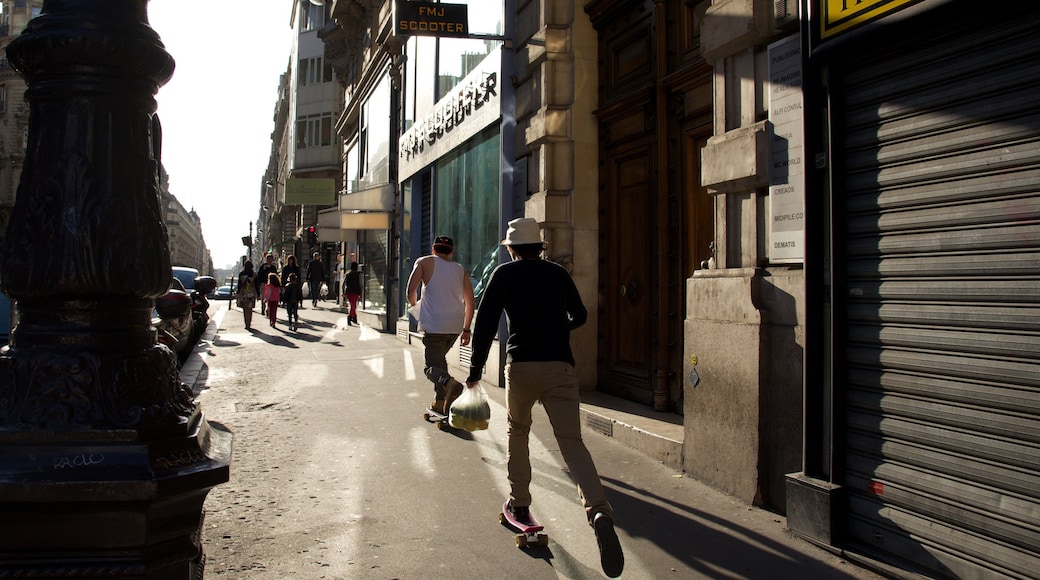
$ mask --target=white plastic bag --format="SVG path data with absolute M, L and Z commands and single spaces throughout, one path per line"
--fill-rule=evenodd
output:
M 487 393 L 481 383 L 471 388 L 467 387 L 464 391 L 450 406 L 449 423 L 452 427 L 471 431 L 475 431 L 488 429 L 491 413 Z

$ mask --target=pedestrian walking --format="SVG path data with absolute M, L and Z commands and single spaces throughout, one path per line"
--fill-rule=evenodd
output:
M 271 327 L 275 327 L 276 323 L 278 305 L 281 298 L 281 283 L 278 274 L 272 272 L 269 276 L 268 281 L 265 288 L 265 292 L 263 298 L 267 306 L 267 314 Z
M 470 341 L 470 326 L 474 312 L 474 296 L 471 282 L 464 268 L 452 260 L 454 255 L 454 242 L 449 236 L 438 236 L 432 246 L 433 254 L 421 257 L 416 261 L 408 281 L 407 295 L 409 304 L 414 307 L 420 299 L 419 289 L 422 289 L 418 320 L 420 330 L 424 332 L 423 340 L 426 377 L 434 384 L 435 398 L 430 409 L 441 414 L 446 414 L 453 400 L 462 393 L 463 385 L 449 375 L 446 355 L 461 334 L 461 346 L 467 346 Z
M 272 254 L 267 253 L 264 258 L 264 262 L 259 268 L 257 272 L 257 288 L 256 286 L 257 296 L 261 297 L 265 295 L 265 287 L 268 281 L 270 273 L 277 273 L 277 267 Z M 261 300 L 261 313 L 263 316 L 266 312 L 266 301 Z
M 301 270 L 295 255 L 289 255 L 286 259 L 286 265 L 282 268 L 280 276 L 281 281 L 286 281 L 291 276 L 295 274 L 297 278 L 302 280 Z M 302 297 L 301 299 L 301 308 L 302 306 Z
M 336 304 L 338 305 L 341 303 L 340 298 L 342 289 L 343 271 L 342 264 L 343 266 L 343 258 L 342 254 L 339 254 L 334 268 L 334 284 L 333 293 L 336 297 Z
M 357 306 L 361 293 L 361 285 L 359 267 L 358 262 L 351 262 L 349 270 L 343 280 L 343 286 L 344 296 L 349 305 L 348 316 L 348 327 L 352 324 L 358 324 L 357 313 Z
M 244 263 L 243 270 L 238 277 L 238 289 L 236 295 L 237 304 L 243 311 L 243 316 L 246 330 L 250 329 L 253 311 L 257 295 L 257 291 L 256 272 L 254 272 L 254 263 L 248 260 Z
M 288 325 L 290 331 L 297 331 L 299 322 L 299 304 L 303 300 L 301 282 L 298 275 L 294 273 L 290 275 L 282 289 L 281 298 L 285 305 Z
M 508 509 L 519 521 L 529 521 L 531 470 L 529 440 L 534 404 L 540 402 L 548 415 L 563 458 L 576 484 L 587 518 L 597 538 L 603 572 L 610 577 L 620 576 L 624 566 L 624 557 L 614 526 L 614 512 L 607 499 L 595 464 L 581 437 L 579 386 L 574 368 L 575 363 L 570 345 L 570 331 L 586 323 L 587 311 L 572 278 L 562 266 L 541 258 L 544 247 L 537 221 L 530 217 L 511 220 L 503 242 L 513 261 L 496 267 L 483 294 L 474 326 L 471 361 L 467 387 L 475 387 L 478 383 L 503 311 L 508 321 L 507 357 L 505 369 L 507 412 L 507 474 L 510 487 Z
M 307 268 L 307 273 L 306 277 L 309 287 L 310 296 L 312 300 L 312 306 L 316 307 L 320 293 L 320 289 L 325 277 L 324 266 L 320 259 L 320 254 L 315 252 Z

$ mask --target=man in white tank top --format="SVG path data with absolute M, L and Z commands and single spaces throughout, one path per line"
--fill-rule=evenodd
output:
M 432 245 L 433 255 L 424 256 L 416 260 L 408 282 L 408 302 L 412 307 L 418 302 L 420 285 L 422 289 L 418 319 L 419 330 L 423 331 L 425 374 L 434 385 L 435 397 L 430 409 L 446 415 L 451 404 L 463 391 L 463 385 L 449 375 L 446 355 L 461 334 L 461 346 L 467 346 L 471 340 L 470 328 L 475 308 L 472 284 L 464 268 L 452 260 L 455 242 L 448 236 L 438 236 Z

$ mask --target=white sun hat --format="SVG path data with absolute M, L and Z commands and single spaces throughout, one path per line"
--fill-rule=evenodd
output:
M 501 241 L 501 245 L 509 246 L 514 245 L 540 244 L 544 246 L 544 241 L 541 239 L 539 223 L 533 218 L 517 218 L 509 222 L 509 227 L 506 233 L 505 239 Z

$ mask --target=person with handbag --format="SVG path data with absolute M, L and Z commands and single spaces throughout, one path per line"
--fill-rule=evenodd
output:
M 419 289 L 422 288 L 418 325 L 423 332 L 425 375 L 434 384 L 435 398 L 429 408 L 435 412 L 443 415 L 448 413 L 453 400 L 463 393 L 463 385 L 452 377 L 448 371 L 446 356 L 457 339 L 463 347 L 470 343 L 470 327 L 474 311 L 474 296 L 471 281 L 463 266 L 452 259 L 454 254 L 454 241 L 449 236 L 437 236 L 432 245 L 433 254 L 421 257 L 416 260 L 407 284 L 407 297 L 409 305 L 414 307 L 419 300 Z
M 540 402 L 548 415 L 563 458 L 576 484 L 589 523 L 596 535 L 603 572 L 611 578 L 622 574 L 624 557 L 614 526 L 614 512 L 606 497 L 597 469 L 581 435 L 579 385 L 574 366 L 575 362 L 570 345 L 570 332 L 587 322 L 587 310 L 569 273 L 561 265 L 542 259 L 544 247 L 537 221 L 532 218 L 519 218 L 510 221 L 506 237 L 501 243 L 508 251 L 513 261 L 498 266 L 493 272 L 482 296 L 473 331 L 471 365 L 466 382 L 469 389 L 477 387 L 503 312 L 509 321 L 505 368 L 507 412 L 507 474 L 510 490 L 507 510 L 519 521 L 529 521 L 531 470 L 529 439 L 534 404 Z
M 237 305 L 243 310 L 243 316 L 246 330 L 251 329 L 251 323 L 253 311 L 257 295 L 256 286 L 256 275 L 252 261 L 247 260 L 244 264 L 244 268 L 238 277 L 238 282 L 236 298 Z
M 319 297 L 324 298 L 321 294 L 321 286 L 324 282 L 325 276 L 324 266 L 320 258 L 320 254 L 316 252 L 312 255 L 312 259 L 307 266 L 306 279 L 309 286 L 309 294 L 312 301 L 312 306 L 317 308 Z

